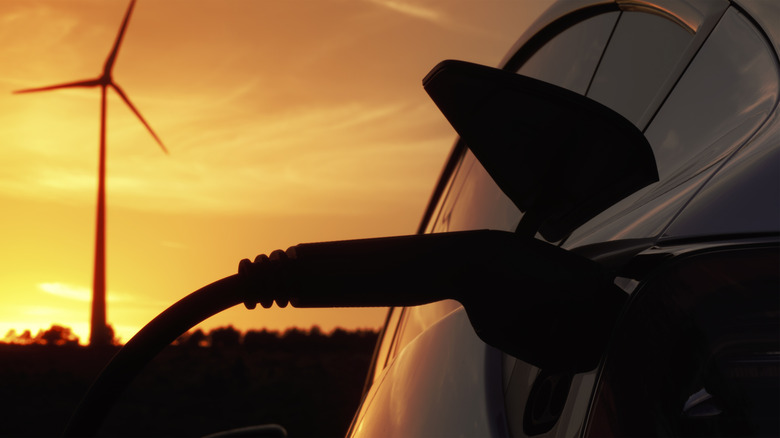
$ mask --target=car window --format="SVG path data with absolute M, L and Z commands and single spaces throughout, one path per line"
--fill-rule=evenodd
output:
M 536 52 L 519 68 L 518 73 L 544 81 L 585 95 L 585 93 L 615 25 L 619 12 L 616 11 L 596 16 L 572 26 L 552 39 Z
M 469 149 L 464 154 L 459 170 L 453 177 L 452 188 L 433 228 L 434 232 L 457 231 L 480 229 L 490 229 L 514 231 L 523 215 L 514 204 L 501 190 Z
M 728 149 L 734 147 L 733 142 L 720 140 L 731 138 L 754 130 L 759 122 L 756 118 L 763 120 L 774 106 L 778 93 L 778 74 L 775 60 L 770 48 L 759 33 L 745 17 L 734 9 L 729 9 L 686 73 L 681 79 L 646 132 L 646 136 L 653 147 L 661 180 L 665 180 L 677 174 L 686 173 L 697 166 L 710 164 Z
M 453 202 L 457 197 L 467 174 L 473 164 L 473 160 L 464 160 L 464 153 L 468 150 L 464 148 L 460 150 L 461 152 L 453 171 L 449 178 L 447 183 L 438 200 L 437 204 L 429 221 L 425 229 L 426 233 L 446 231 L 448 227 L 448 221 L 447 212 L 451 210 Z M 462 142 L 458 147 L 463 146 Z
M 658 167 L 660 180 L 607 210 L 575 231 L 566 243 L 567 248 L 598 241 L 652 236 L 660 234 L 676 212 L 670 205 L 683 205 L 727 157 L 737 150 L 764 121 L 776 103 L 778 96 L 778 73 L 776 60 L 771 49 L 762 36 L 743 15 L 733 8 L 728 10 L 711 34 L 645 131 L 645 135 L 652 147 Z M 620 225 L 606 226 L 610 221 Z
M 396 335 L 402 308 L 389 308 L 384 327 L 377 345 L 377 350 L 372 364 L 373 368 L 372 373 L 370 376 L 371 381 L 376 380 L 388 363 L 392 345 Z
M 622 13 L 616 28 L 597 70 L 587 96 L 611 108 L 637 125 L 640 119 L 680 59 L 694 35 L 676 23 L 658 15 L 646 13 Z

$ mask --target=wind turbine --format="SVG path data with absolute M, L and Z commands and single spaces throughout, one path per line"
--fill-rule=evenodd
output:
M 112 71 L 136 0 L 131 0 L 113 46 L 106 59 L 101 75 L 96 78 L 14 91 L 14 93 L 28 93 L 68 88 L 101 87 L 101 97 L 100 134 L 96 236 L 91 319 L 90 346 L 97 346 L 111 345 L 112 335 L 106 321 L 106 289 L 105 266 L 105 177 L 106 155 L 106 98 L 107 88 L 112 88 L 140 120 L 166 154 L 167 150 L 160 139 L 155 133 L 121 88 L 112 78 Z

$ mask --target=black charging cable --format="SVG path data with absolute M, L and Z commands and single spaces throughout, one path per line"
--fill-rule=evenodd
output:
M 239 272 L 193 292 L 158 315 L 123 346 L 95 381 L 77 409 L 65 431 L 65 436 L 94 436 L 112 406 L 124 389 L 147 363 L 182 334 L 211 316 L 242 303 L 248 308 L 292 305 L 296 307 L 366 307 L 413 306 L 453 298 L 462 303 L 477 335 L 490 345 L 541 368 L 578 372 L 596 368 L 615 319 L 626 298 L 624 293 L 612 283 L 610 275 L 593 261 L 538 240 L 503 231 L 473 231 L 301 244 L 239 263 Z

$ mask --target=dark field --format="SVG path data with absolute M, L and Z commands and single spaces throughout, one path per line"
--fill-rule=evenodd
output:
M 376 333 L 371 331 L 350 332 L 337 330 L 330 334 L 294 330 L 280 334 L 273 332 L 248 332 L 241 341 L 234 333 L 170 346 L 151 362 L 126 391 L 105 422 L 99 434 L 109 436 L 201 436 L 227 429 L 252 425 L 273 423 L 283 425 L 291 436 L 343 436 L 360 400 L 362 388 L 376 339 Z M 27 345 L 0 344 L 0 436 L 56 436 L 61 434 L 71 414 L 91 382 L 118 348 L 94 349 L 79 346 Z

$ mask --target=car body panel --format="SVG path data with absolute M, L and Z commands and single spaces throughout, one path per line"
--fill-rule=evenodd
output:
M 724 165 L 722 169 L 709 181 L 695 198 L 670 225 L 664 233 L 665 238 L 695 237 L 763 233 L 777 233 L 780 229 L 780 115 L 776 112 L 773 120 L 767 123 L 771 126 L 759 134 Z
M 636 0 L 615 0 L 621 10 L 628 11 L 642 11 L 661 15 L 680 24 L 693 32 L 708 31 L 714 24 L 730 4 L 727 0 L 692 1 L 680 0 L 658 0 L 654 1 Z
M 501 394 L 501 375 L 490 371 L 499 368 L 500 353 L 482 342 L 476 335 L 462 308 L 445 317 L 414 339 L 393 360 L 368 393 L 351 429 L 351 437 L 462 436 L 507 436 L 503 410 Z M 428 360 L 420 361 L 425 356 Z

